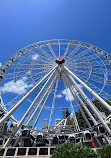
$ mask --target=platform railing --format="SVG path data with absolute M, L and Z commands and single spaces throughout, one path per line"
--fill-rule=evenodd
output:
M 40 156 L 43 157 L 47 156 L 45 157 L 49 157 L 51 156 L 53 152 L 55 147 L 53 146 L 54 147 L 50 146 L 52 147 L 10 147 L 0 148 L 0 158 L 4 158 L 8 157 L 9 158 L 24 157 L 36 157 Z

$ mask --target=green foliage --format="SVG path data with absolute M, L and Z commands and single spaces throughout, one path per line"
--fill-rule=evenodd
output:
M 77 113 L 76 111 L 76 116 L 80 127 L 88 128 L 86 127 L 88 127 L 85 120 L 84 119 L 80 111 L 80 109 Z M 91 120 L 84 109 L 82 107 L 82 109 L 84 112 L 88 120 L 93 127 L 93 124 Z
M 108 116 L 110 113 L 99 101 L 95 99 L 96 100 L 92 101 L 95 105 L 101 112 L 106 112 L 104 113 Z M 104 100 L 110 105 L 111 105 L 111 103 L 108 101 L 109 100 L 111 100 L 111 99 L 108 99 L 108 100 Z
M 83 118 L 82 113 L 81 115 L 80 109 L 77 113 L 76 111 L 76 116 L 80 127 L 87 128 L 88 127 L 86 123 Z M 95 99 L 95 100 L 92 101 L 95 105 L 101 112 L 105 112 L 105 113 L 107 117 L 110 113 L 99 101 Z M 70 119 L 70 117 L 68 118 L 66 123 L 68 124 L 66 125 L 70 125 L 74 126 L 74 119 L 72 119 L 74 118 Z M 81 107 L 85 114 L 87 118 L 91 125 L 92 127 L 94 125 L 92 121 L 89 117 L 86 112 L 82 107 L 81 105 Z M 111 100 L 111 99 L 109 99 L 104 101 L 108 102 L 109 105 L 111 105 L 111 102 L 108 101 Z M 93 113 L 91 114 L 95 116 L 93 117 L 96 117 Z M 88 109 L 90 110 L 89 106 Z
M 76 145 L 72 143 L 65 143 L 60 145 L 58 146 L 57 146 L 52 155 L 51 158 L 97 158 L 97 154 L 91 149 L 85 146 L 80 145 Z
M 68 125 L 74 126 L 75 125 L 74 122 L 74 118 L 72 118 L 68 117 L 66 123 Z
M 111 158 L 111 145 L 106 145 L 104 146 L 97 150 L 99 151 L 97 151 L 98 153 L 99 158 Z

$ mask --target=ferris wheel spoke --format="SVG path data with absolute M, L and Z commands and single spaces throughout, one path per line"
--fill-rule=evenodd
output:
M 29 70 L 42 70 L 42 69 L 46 69 L 46 66 L 38 67 L 35 66 L 34 68 L 31 68 L 29 69 L 29 68 L 25 68 L 24 69 L 22 67 L 18 68 L 18 70 L 22 70 L 22 71 L 15 72 L 14 74 L 16 74 L 16 73 L 21 73 L 21 72 L 24 72 Z M 52 68 L 51 64 L 50 66 L 47 66 L 48 68 Z M 25 67 L 25 65 L 22 66 Z M 25 69 L 25 70 L 24 70 Z
M 88 58 L 84 57 L 81 59 L 73 58 L 72 56 L 72 61 L 75 60 L 75 62 L 79 62 L 80 60 L 80 62 L 84 60 L 87 61 L 88 59 L 90 63 L 91 62 L 94 60 L 98 59 L 98 57 L 94 55 L 90 55 L 88 56 L 86 57 Z M 86 59 L 85 60 L 85 58 L 86 58 Z
M 103 78 L 93 74 L 92 73 L 89 79 L 96 82 L 103 84 L 107 84 L 107 78 L 104 78 L 103 80 Z M 78 73 L 77 72 L 81 73 L 78 75 L 81 76 L 85 74 L 89 75 L 89 73 L 84 71 L 80 71 L 79 70 L 75 71 L 77 75 Z M 87 77 L 88 77 L 88 76 L 87 75 Z
M 18 66 L 26 66 L 24 65 L 29 66 L 29 65 L 32 66 L 43 66 L 47 65 L 47 63 L 42 64 L 44 63 L 40 64 L 36 62 L 35 64 L 34 62 L 30 64 L 30 63 L 25 64 L 25 63 L 18 64 Z M 14 66 L 15 67 L 16 64 L 13 64 L 12 70 Z M 49 65 L 51 66 L 53 64 L 49 63 L 48 64 Z M 11 69 L 11 68 L 10 67 L 10 69 Z
M 26 86 L 26 83 L 24 82 L 24 78 L 22 79 L 22 78 L 20 78 L 17 82 L 15 81 L 15 82 L 13 80 L 8 82 L 8 81 L 6 85 L 4 85 L 4 87 L 1 88 L 2 89 L 2 94 L 4 94 L 6 89 L 6 94 L 7 92 L 12 92 L 12 90 L 16 89 L 18 87 L 18 85 L 20 86 L 19 83 L 21 82 L 22 85 L 23 87 Z M 27 86 L 29 86 L 30 87 L 31 86 L 32 87 L 31 84 L 28 85 L 28 83 L 30 83 L 30 82 L 28 82 L 28 79 L 33 78 L 34 76 L 41 75 L 42 78 L 42 75 L 44 76 L 46 74 L 47 71 L 45 70 L 41 72 L 38 73 L 35 73 L 35 74 L 31 75 L 31 77 L 27 77 L 27 78 L 25 78 L 27 80 Z M 12 85 L 10 88 L 8 88 L 9 87 L 9 84 Z M 45 74 L 43 75 L 44 72 Z M 16 76 L 19 77 L 19 76 Z M 21 77 L 21 76 L 20 76 Z M 37 78 L 36 79 L 37 79 Z M 8 88 L 8 89 L 7 88 Z
M 56 56 L 50 44 L 48 42 L 48 46 L 55 60 L 56 60 L 57 57 Z
M 53 68 L 52 65 L 48 66 L 42 67 L 44 66 L 40 67 L 30 68 L 29 70 L 29 68 L 24 70 L 23 68 L 20 69 L 19 67 L 18 71 L 16 71 L 13 73 L 8 73 L 4 75 L 4 78 L 5 80 L 11 78 L 18 76 L 20 76 L 18 77 L 26 75 L 27 76 L 32 74 L 32 71 L 38 71 L 36 70 L 41 71 L 41 70 L 45 71 L 48 67 L 49 70 Z M 48 70 L 47 71 L 48 73 Z
M 80 58 L 84 58 L 86 54 L 88 54 L 90 50 L 88 49 L 85 50 L 78 54 L 77 55 L 73 54 L 72 58 L 69 58 L 71 59 L 66 61 L 68 62 L 73 59 L 73 60 L 77 60 L 75 61 L 82 59 Z
M 87 60 L 89 60 L 89 62 L 91 62 L 92 63 L 94 59 L 94 63 L 96 59 L 99 59 L 98 56 L 96 56 L 95 54 L 94 55 L 88 55 L 86 59 L 83 58 L 83 59 L 77 59 L 72 57 L 72 62 L 70 62 L 70 64 L 73 63 L 73 60 L 75 60 L 75 62 L 78 62 L 78 61 L 80 62 L 84 60 L 87 62 Z M 96 62 L 98 62 L 97 60 Z M 87 60 L 86 59 L 87 59 Z
M 90 62 L 95 61 L 95 59 L 98 63 L 98 61 L 99 60 L 101 59 L 95 54 L 94 55 L 90 55 L 86 57 L 88 58 Z M 97 60 L 98 58 L 98 60 L 97 61 L 96 58 Z
M 52 60 L 49 60 L 50 59 L 46 58 L 40 54 L 40 58 L 38 53 L 38 57 L 37 55 L 36 57 L 37 53 L 32 52 L 34 53 L 34 57 L 33 54 L 31 58 L 25 56 L 21 56 L 21 59 L 18 60 L 22 62 L 24 62 L 21 60 L 26 59 L 25 60 L 30 62 L 28 63 L 32 62 L 36 64 L 37 64 L 37 62 L 47 63 L 45 64 L 49 63 L 53 63 Z M 46 59 L 47 59 L 48 59 L 47 61 Z
M 3 106 L 7 107 L 8 111 L 9 111 L 16 105 L 19 100 L 23 98 L 24 95 L 22 94 L 17 95 L 15 98 L 14 98 L 11 100 L 9 100 L 11 101 L 6 104 Z M 28 97 L 27 101 L 28 99 L 29 103 L 33 103 L 32 102 Z M 27 87 L 27 89 L 28 89 L 28 88 Z
M 59 49 L 59 57 L 60 55 L 60 43 L 58 43 Z
M 88 65 L 81 66 L 81 64 L 79 65 L 78 63 L 77 68 L 79 69 L 83 68 L 81 69 L 88 69 L 92 66 Z M 70 65 L 71 66 L 69 67 L 74 69 L 74 65 L 72 65 L 74 64 Z
M 81 63 L 82 64 L 86 64 L 91 63 L 87 61 L 89 60 L 83 59 L 79 60 L 79 62 L 77 60 L 73 60 L 73 58 L 71 62 L 71 60 L 68 62 L 67 63 L 68 67 L 70 65 L 74 65 L 75 63 L 75 65 L 79 63 L 79 65 Z
M 85 64 L 88 64 L 86 65 L 91 64 L 91 66 L 98 67 L 100 67 L 102 64 L 104 66 L 102 61 L 95 61 L 97 60 L 93 61 L 89 61 L 85 59 L 83 61 L 82 58 L 80 62 L 79 60 L 79 64 L 77 61 L 71 62 L 68 63 L 68 67 L 69 66 L 80 64 L 81 66 Z
M 86 54 L 87 56 L 89 52 L 90 54 L 90 50 L 89 49 L 85 49 L 87 50 L 82 51 L 73 57 L 75 57 L 75 59 L 80 59 L 86 56 Z
M 53 61 L 54 60 L 44 49 L 40 47 L 39 50 L 40 48 L 40 50 L 49 61 Z
M 87 82 L 88 86 L 89 84 L 91 88 L 95 91 L 96 91 L 97 95 L 99 93 L 100 94 L 103 90 L 106 84 L 104 83 L 102 87 L 102 89 L 100 89 L 89 82 L 88 80 L 86 81 L 87 80 L 82 77 L 80 77 L 81 75 L 78 77 L 83 80 L 85 82 Z
M 53 58 L 41 47 L 39 47 L 38 49 L 37 47 L 37 52 L 39 50 L 40 51 L 39 54 L 40 56 L 43 60 L 46 59 L 44 60 L 48 59 L 46 60 L 50 62 L 51 61 L 52 61 Z M 33 53 L 35 52 L 33 51 L 32 51 Z
M 108 74 L 106 73 L 110 74 L 110 71 L 108 69 L 98 68 L 94 68 L 93 70 L 92 68 L 92 73 L 103 74 Z
M 10 89 L 10 91 L 5 90 L 7 91 L 4 90 L 6 89 L 10 86 L 9 85 L 5 85 L 5 87 L 2 87 L 2 94 L 8 93 L 9 92 L 17 88 L 18 86 L 16 83 L 16 82 L 13 84 L 11 85 L 14 85 L 13 88 Z M 33 84 L 34 85 L 38 83 L 36 82 L 38 82 L 42 79 L 44 75 L 42 76 L 36 77 L 36 80 L 38 81 L 34 81 Z M 30 78 L 32 77 L 27 77 L 27 80 L 29 80 L 30 79 L 32 80 L 31 81 L 28 81 L 27 82 L 27 85 L 31 83 L 30 82 L 33 80 Z M 29 88 L 25 88 L 26 91 L 31 88 L 29 85 Z M 34 76 L 33 75 L 33 77 L 34 77 Z M 9 80 L 9 82 L 10 82 L 10 81 Z
M 42 71 L 37 73 L 37 74 L 35 70 L 34 73 L 31 76 L 33 78 L 34 76 L 45 74 L 47 73 L 47 70 Z M 34 74 L 35 73 L 35 74 Z
M 70 45 L 70 41 L 68 45 L 66 48 L 65 52 L 63 56 L 65 58 L 68 52 Z
M 97 92 L 97 94 L 102 96 L 104 99 L 109 98 L 111 98 L 111 95 L 110 95 L 104 91 L 104 90 L 99 88 L 93 84 L 89 82 L 87 82 L 88 86 L 90 86 L 93 90 Z
M 74 48 L 74 50 L 70 52 L 69 53 L 68 57 L 67 55 L 66 58 L 67 63 L 72 57 L 81 47 L 77 46 L 78 47 Z
M 17 95 L 15 98 L 14 97 L 11 101 L 10 99 L 10 102 L 9 102 L 3 106 L 8 107 L 10 108 L 6 108 L 9 110 L 8 111 L 12 109 L 18 101 L 19 100 L 23 98 L 25 96 L 22 94 Z M 27 99 L 29 103 L 31 103 L 33 102 L 28 98 Z M 28 89 L 28 88 L 27 87 L 27 89 Z
M 89 72 L 93 72 L 89 69 L 88 70 L 83 68 L 82 70 L 80 69 L 70 69 L 72 70 L 76 73 L 83 73 L 89 75 L 91 73 Z

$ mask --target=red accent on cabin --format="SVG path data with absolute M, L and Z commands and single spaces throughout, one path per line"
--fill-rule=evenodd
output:
M 95 141 L 91 141 L 92 145 L 93 143 L 93 148 L 96 148 L 96 142 Z

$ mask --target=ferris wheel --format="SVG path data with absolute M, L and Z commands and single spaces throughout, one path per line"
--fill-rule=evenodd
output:
M 90 127 L 90 123 L 84 113 L 83 108 L 91 119 L 94 125 L 98 125 L 97 118 L 111 136 L 111 130 L 106 121 L 109 116 L 103 117 L 102 112 L 93 104 L 92 100 L 97 99 L 110 113 L 111 111 L 110 101 L 111 97 L 111 55 L 102 49 L 93 45 L 88 43 L 75 40 L 59 39 L 55 39 L 51 40 L 47 40 L 34 43 L 25 47 L 18 51 L 9 58 L 7 60 L 2 66 L 0 70 L 1 94 L 1 107 L 5 114 L 0 121 L 0 126 L 9 119 L 15 122 L 17 125 L 11 136 L 10 136 L 5 145 L 5 146 L 9 146 L 8 145 L 21 126 L 29 127 L 29 125 L 32 125 L 32 130 L 36 127 L 40 127 L 41 122 L 44 118 L 48 119 L 48 129 L 50 129 L 54 121 L 52 121 L 58 117 L 61 117 L 63 107 L 68 107 L 73 115 L 77 132 L 80 128 L 75 114 L 75 110 L 79 109 L 83 115 L 83 117 L 89 127 Z M 107 99 L 107 102 L 103 101 Z

